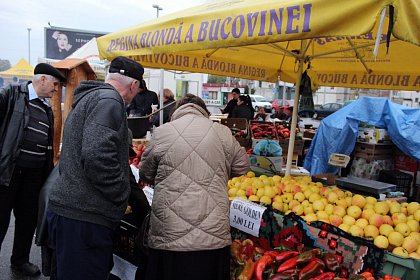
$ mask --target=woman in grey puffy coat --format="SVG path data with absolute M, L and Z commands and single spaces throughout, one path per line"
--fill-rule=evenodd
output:
M 140 171 L 142 178 L 154 182 L 155 187 L 150 220 L 149 242 L 150 252 L 146 274 L 146 279 L 152 280 L 197 279 L 221 280 L 229 279 L 229 264 L 230 252 L 229 247 L 231 243 L 229 215 L 229 202 L 227 192 L 227 182 L 230 177 L 241 175 L 249 171 L 249 159 L 244 150 L 235 139 L 228 128 L 209 119 L 209 113 L 202 99 L 196 96 L 188 94 L 178 102 L 170 121 L 155 130 L 151 142 L 142 157 Z

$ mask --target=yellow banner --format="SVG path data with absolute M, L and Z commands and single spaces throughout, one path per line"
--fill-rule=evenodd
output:
M 236 0 L 224 1 L 220 0 L 208 3 L 154 20 L 98 38 L 98 46 L 101 58 L 112 59 L 119 55 L 132 57 L 147 67 L 199 72 L 257 80 L 275 82 L 279 79 L 289 82 L 296 82 L 297 60 L 305 52 L 304 60 L 319 74 L 321 85 L 391 89 L 420 90 L 418 79 L 420 71 L 420 8 L 417 0 L 378 0 L 374 1 L 358 0 L 259 0 Z M 381 12 L 386 8 L 389 13 L 390 5 L 394 7 L 394 25 L 389 50 L 385 45 L 389 24 L 389 17 L 384 18 L 382 30 L 378 33 Z M 377 35 L 380 41 L 378 56 L 374 57 L 373 52 Z M 304 50 L 300 50 L 301 40 L 306 40 L 308 47 Z

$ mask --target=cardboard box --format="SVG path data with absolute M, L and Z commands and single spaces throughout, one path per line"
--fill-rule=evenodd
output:
M 305 138 L 308 138 L 313 139 L 316 133 L 316 131 L 312 130 L 305 130 L 303 134 L 304 139 Z
M 394 157 L 395 170 L 396 169 L 402 170 L 406 171 L 415 172 L 418 170 L 418 165 L 417 161 L 407 155 L 403 154 L 396 154 Z
M 357 142 L 355 146 L 354 152 L 354 156 L 358 158 L 363 158 L 369 160 L 379 160 L 392 159 L 393 155 L 393 145 L 392 143 L 386 144 L 379 144 L 361 143 Z
M 391 141 L 390 136 L 386 129 L 382 129 L 369 127 L 359 127 L 357 141 L 360 142 L 375 144 L 382 143 L 390 143 Z
M 304 146 L 304 141 L 302 140 L 295 140 L 293 152 L 295 154 L 302 155 L 303 150 Z M 279 143 L 282 148 L 282 150 L 283 156 L 287 156 L 289 144 L 289 140 L 291 139 L 279 139 Z
M 282 165 L 283 161 L 281 156 L 275 157 L 271 157 L 259 156 L 251 154 L 248 156 L 250 157 L 251 169 L 253 171 L 258 175 L 263 175 L 271 176 L 276 174 L 280 174 L 280 173 L 282 169 Z

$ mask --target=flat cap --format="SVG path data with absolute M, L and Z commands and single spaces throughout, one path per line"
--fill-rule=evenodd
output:
M 143 79 L 144 69 L 142 65 L 131 59 L 122 56 L 118 56 L 111 62 L 109 70 L 109 73 L 118 73 L 132 78 L 137 80 L 141 82 Z
M 41 63 L 37 64 L 34 70 L 34 73 L 35 75 L 40 74 L 48 75 L 52 76 L 56 78 L 61 82 L 65 82 L 66 80 L 65 76 L 57 69 L 54 67 L 46 63 Z

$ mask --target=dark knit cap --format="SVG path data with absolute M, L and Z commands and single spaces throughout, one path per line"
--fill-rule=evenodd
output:
M 40 63 L 35 67 L 34 72 L 35 75 L 40 74 L 48 75 L 52 76 L 56 78 L 61 82 L 65 82 L 66 80 L 65 76 L 57 69 L 54 67 L 46 63 Z
M 144 69 L 142 65 L 131 59 L 122 56 L 118 56 L 111 62 L 109 70 L 109 73 L 118 73 L 132 78 L 137 80 L 141 82 L 143 79 Z

